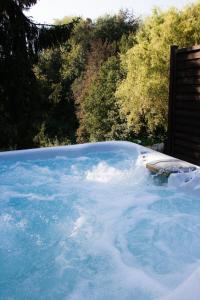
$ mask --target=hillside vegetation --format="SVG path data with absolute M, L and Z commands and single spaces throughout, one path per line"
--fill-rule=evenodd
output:
M 126 11 L 121 11 L 117 14 L 103 16 L 94 21 L 90 19 L 80 19 L 72 22 L 73 18 L 66 17 L 61 20 L 56 20 L 56 24 L 63 32 L 63 26 L 69 26 L 65 40 L 62 35 L 56 40 L 51 37 L 46 45 L 43 34 L 43 43 L 38 50 L 34 60 L 27 53 L 23 63 L 16 67 L 21 79 L 13 81 L 11 75 L 7 74 L 7 85 L 16 92 L 9 93 L 5 88 L 6 83 L 0 78 L 0 92 L 1 108 L 0 125 L 1 130 L 0 149 L 6 149 L 25 148 L 99 141 L 110 140 L 119 140 L 140 141 L 144 144 L 149 144 L 166 139 L 168 102 L 169 63 L 170 45 L 176 44 L 181 47 L 193 46 L 200 43 L 200 2 L 188 6 L 181 10 L 173 8 L 167 11 L 156 9 L 143 21 Z M 0 52 L 1 73 L 14 71 L 12 67 L 5 69 L 5 56 Z M 6 39 L 5 18 L 0 18 L 0 30 L 4 30 L 4 35 Z M 0 49 L 8 48 L 8 43 L 3 45 Z M 14 101 L 17 94 L 18 100 Z M 18 54 L 21 58 L 24 54 Z M 29 65 L 25 64 L 28 59 Z M 27 81 L 28 76 L 32 79 Z M 23 67 L 26 71 L 22 72 Z M 15 105 L 14 111 L 12 105 Z

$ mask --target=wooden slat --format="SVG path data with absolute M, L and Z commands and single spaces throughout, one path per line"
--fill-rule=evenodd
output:
M 187 141 L 185 140 L 180 138 L 176 138 L 176 139 L 174 144 L 188 149 L 192 152 L 195 151 L 195 153 L 199 153 L 200 155 L 200 144 L 196 143 L 192 143 L 191 141 Z
M 175 92 L 177 93 L 181 93 L 196 94 L 200 94 L 200 85 L 176 85 Z
M 179 125 L 182 126 L 187 126 L 192 128 L 196 128 L 200 129 L 200 120 L 199 120 L 195 118 L 187 118 L 184 116 L 176 116 L 175 121 L 175 127 Z
M 178 78 L 176 79 L 177 85 L 200 85 L 200 77 L 189 77 L 191 78 L 185 77 L 180 77 L 182 78 Z
M 195 161 L 200 160 L 200 153 L 198 152 L 191 151 L 191 149 L 186 148 L 182 146 L 178 145 L 175 144 L 174 147 L 176 155 L 174 155 L 176 158 L 178 154 L 180 159 L 180 154 L 182 157 L 184 156 L 185 158 L 182 158 L 187 161 L 188 160 L 190 160 L 191 163 L 191 160 L 197 160 Z
M 185 48 L 181 48 L 176 50 L 177 54 L 185 52 L 189 53 L 190 52 L 194 52 L 200 50 L 200 45 L 196 45 L 194 46 Z
M 181 147 L 176 147 L 175 150 L 176 150 L 176 154 L 173 156 L 175 157 L 189 162 L 194 164 L 199 165 L 200 161 L 200 155 L 199 157 L 198 153 L 191 152 L 187 152 L 186 149 L 180 148 Z
M 177 62 L 177 70 L 185 70 L 199 68 L 200 66 L 200 59 L 196 59 L 196 60 L 187 61 L 183 62 Z
M 200 58 L 200 52 L 198 49 L 197 51 L 191 52 L 180 53 L 178 54 L 177 52 L 177 61 L 181 61 L 181 62 L 189 60 L 195 60 Z
M 189 152 L 189 154 L 184 153 L 184 149 L 181 154 L 179 151 L 180 150 L 176 148 L 176 152 L 174 156 L 175 157 L 182 160 L 187 161 L 193 164 L 199 165 L 200 163 L 200 159 L 197 155 L 197 157 L 193 156 L 191 156 Z
M 176 72 L 177 79 L 182 78 L 191 78 L 191 77 L 193 78 L 200 77 L 200 69 L 198 68 L 194 69 L 182 70 Z
M 200 125 L 200 115 L 199 110 L 195 111 L 191 111 L 179 110 L 177 109 L 175 112 L 175 114 L 177 118 L 180 117 L 185 117 L 190 119 L 191 118 L 198 121 Z
M 175 131 L 174 136 L 178 139 L 189 142 L 190 144 L 190 142 L 196 145 L 200 145 L 200 133 L 199 136 L 193 135 L 189 135 L 186 133 L 182 133 L 178 131 Z
M 200 100 L 199 102 L 195 101 L 184 101 L 178 100 L 177 102 L 176 100 L 175 107 L 178 110 L 183 110 L 192 111 L 190 112 L 194 111 L 196 112 L 197 110 L 200 111 Z
M 186 154 L 186 155 L 191 157 L 192 158 L 200 158 L 200 145 L 199 147 L 195 145 L 193 145 L 187 144 L 183 142 L 181 143 L 180 141 L 176 140 L 176 142 L 174 144 L 174 150 L 180 153 Z
M 171 92 L 173 102 L 170 105 L 174 108 L 171 111 L 172 117 L 168 119 L 172 121 L 171 127 L 173 131 L 169 140 L 171 144 L 169 153 L 175 157 L 200 165 L 200 46 L 196 46 L 191 48 L 176 49 L 175 54 L 175 62 L 173 62 L 173 66 L 170 70 L 173 79 L 171 85 L 174 89 Z
M 191 126 L 187 126 L 187 124 L 183 123 L 185 124 L 182 124 L 178 122 L 176 122 L 175 127 L 175 131 L 179 131 L 178 132 L 186 134 L 190 136 L 194 135 L 196 136 L 200 136 L 200 129 L 200 125 L 198 129 L 198 127 Z
M 169 90 L 169 98 L 168 117 L 168 138 L 166 147 L 169 154 L 173 152 L 173 136 L 174 128 L 173 130 L 174 122 L 174 100 L 175 92 L 174 94 L 175 89 L 176 61 L 176 52 L 178 48 L 176 45 L 170 47 L 170 71 Z
M 190 102 L 194 101 L 196 102 L 200 101 L 200 95 L 198 94 L 186 94 L 182 93 L 184 94 L 178 93 L 180 94 L 176 94 L 175 96 L 175 100 L 178 101 L 192 101 Z

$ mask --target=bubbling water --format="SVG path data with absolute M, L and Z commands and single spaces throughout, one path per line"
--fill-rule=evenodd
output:
M 136 152 L 117 149 L 110 151 L 87 153 L 72 157 L 62 156 L 46 159 L 11 161 L 2 161 L 0 168 L 0 181 L 1 185 L 0 202 L 0 299 L 53 299 L 86 300 L 175 300 L 198 300 L 200 293 L 199 283 L 200 257 L 200 199 L 178 190 L 173 184 L 173 179 L 167 184 L 156 184 L 148 172 L 141 164 Z

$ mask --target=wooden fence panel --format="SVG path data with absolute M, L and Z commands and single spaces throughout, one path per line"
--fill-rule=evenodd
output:
M 186 48 L 180 49 L 176 46 L 171 46 L 170 69 L 169 100 L 168 127 L 168 134 L 167 153 L 175 157 L 200 165 L 200 45 L 190 48 Z

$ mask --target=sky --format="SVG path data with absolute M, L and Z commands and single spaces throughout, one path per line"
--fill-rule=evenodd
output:
M 166 9 L 172 6 L 179 8 L 181 8 L 185 5 L 196 1 L 186 0 L 38 0 L 37 4 L 32 7 L 26 14 L 32 17 L 34 21 L 41 23 L 52 23 L 56 19 L 60 19 L 66 16 L 81 16 L 85 18 L 90 18 L 94 20 L 99 16 L 106 14 L 113 14 L 117 12 L 121 9 L 129 9 L 133 12 L 135 16 L 145 16 L 149 14 L 154 7 L 159 7 L 162 9 Z

